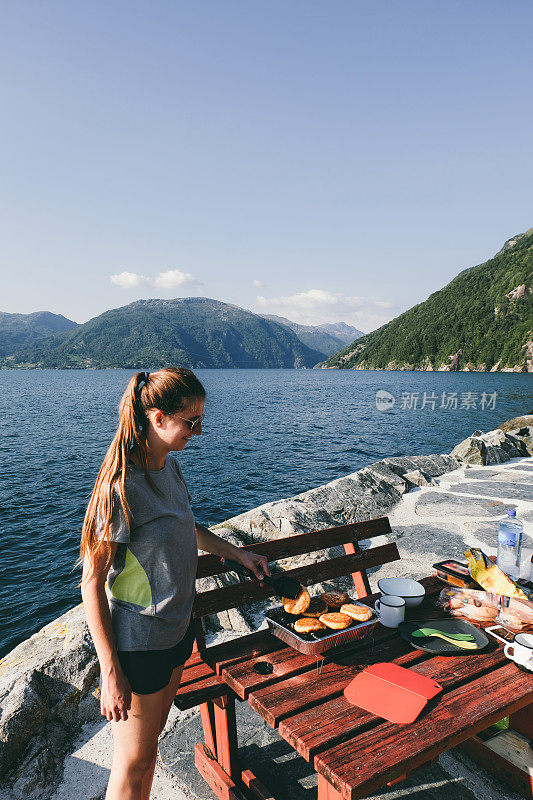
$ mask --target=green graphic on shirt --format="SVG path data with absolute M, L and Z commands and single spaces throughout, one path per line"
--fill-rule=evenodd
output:
M 147 608 L 151 606 L 152 602 L 152 596 L 150 584 L 145 570 L 129 548 L 127 548 L 125 562 L 123 569 L 110 588 L 111 594 L 117 599 Z

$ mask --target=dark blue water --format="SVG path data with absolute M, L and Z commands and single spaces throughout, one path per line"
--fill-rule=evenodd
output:
M 203 436 L 193 438 L 179 458 L 194 500 L 196 519 L 210 525 L 265 502 L 288 496 L 332 480 L 386 456 L 448 452 L 475 429 L 491 430 L 504 420 L 531 411 L 533 404 L 533 376 L 529 374 L 441 373 L 315 370 L 196 370 L 207 391 Z M 99 467 L 116 428 L 118 402 L 132 371 L 111 370 L 107 371 L 0 371 L 0 454 L 2 468 L 0 486 L 0 657 L 43 625 L 82 600 L 77 587 L 81 573 L 71 571 L 77 556 L 83 514 Z M 382 388 L 396 397 L 393 409 L 384 413 L 376 410 L 375 392 Z M 402 392 L 421 394 L 416 410 L 401 409 Z M 458 392 L 458 409 L 440 409 L 442 393 Z M 494 408 L 480 408 L 482 392 L 493 396 Z M 470 392 L 476 407 L 460 409 L 462 396 Z M 424 391 L 437 397 L 437 402 L 420 409 Z

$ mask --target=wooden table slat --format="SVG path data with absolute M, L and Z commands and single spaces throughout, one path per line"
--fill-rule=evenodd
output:
M 176 704 L 182 711 L 196 706 L 209 700 L 220 696 L 228 691 L 225 683 L 220 677 L 213 673 L 202 680 L 197 681 L 196 683 L 178 687 L 175 699 Z
M 271 727 L 276 727 L 281 720 L 306 708 L 323 704 L 327 699 L 340 695 L 348 683 L 363 666 L 383 661 L 394 661 L 403 666 L 410 666 L 420 660 L 427 659 L 432 656 L 421 651 L 414 651 L 406 641 L 394 637 L 380 646 L 361 651 L 353 657 L 352 664 L 327 663 L 321 671 L 315 670 L 260 689 L 251 693 L 248 699 L 251 707 L 255 709 Z
M 342 695 L 334 699 L 284 719 L 279 726 L 279 733 L 287 741 L 305 758 L 309 760 L 322 750 L 356 735 L 363 729 L 381 724 L 384 720 L 349 703 Z M 396 663 L 422 675 L 435 680 L 442 685 L 445 692 L 506 663 L 502 648 L 495 647 L 492 652 L 477 658 L 470 655 L 451 657 L 432 657 L 426 660 L 410 663 L 408 657 L 394 659 Z
M 445 694 L 434 708 L 425 710 L 416 722 L 408 725 L 385 723 L 363 732 L 357 737 L 323 752 L 315 757 L 315 768 L 348 800 L 363 797 L 389 781 L 425 763 L 451 747 L 464 741 L 503 717 L 533 702 L 533 676 L 518 670 L 513 663 L 506 664 Z
M 201 663 L 191 665 L 184 668 L 180 682 L 180 688 L 184 689 L 186 687 L 191 684 L 212 676 L 216 675 L 215 671 L 207 664 Z
M 204 661 L 210 665 L 219 676 L 223 669 L 246 660 L 255 659 L 260 656 L 281 649 L 287 646 L 280 640 L 271 634 L 269 630 L 265 629 L 206 648 L 203 652 Z
M 235 664 L 242 660 L 253 658 L 283 647 L 282 643 L 267 631 L 263 630 L 234 641 L 225 642 L 207 649 L 201 653 L 194 653 L 185 665 L 180 684 L 176 696 L 176 704 L 183 709 L 192 707 L 200 702 L 220 696 L 222 688 L 227 690 L 227 685 L 220 676 L 220 672 L 225 665 Z M 203 654 L 205 661 L 201 660 Z

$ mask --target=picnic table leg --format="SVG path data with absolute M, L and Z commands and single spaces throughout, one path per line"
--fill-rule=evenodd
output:
M 234 780 L 240 777 L 240 771 L 238 761 L 238 747 L 234 697 L 229 695 L 225 695 L 213 701 L 216 736 L 216 741 L 217 761 L 225 772 Z
M 197 768 L 219 800 L 241 800 L 242 794 L 239 790 L 238 785 L 241 777 L 238 773 L 238 757 L 234 697 L 226 695 L 201 705 L 201 710 L 205 739 L 205 744 L 200 743 L 195 746 L 195 761 Z
M 326 778 L 319 773 L 318 776 L 318 800 L 342 800 L 342 796 L 340 792 L 333 787 Z
M 195 748 L 195 763 L 198 770 L 204 779 L 211 788 L 219 800 L 242 800 L 242 795 L 237 789 L 236 785 L 221 767 L 203 743 L 198 743 Z
M 271 794 L 250 770 L 240 771 L 238 755 L 238 745 L 235 712 L 235 701 L 233 695 L 225 695 L 201 705 L 201 710 L 205 739 L 205 744 L 197 744 L 195 750 L 195 761 L 197 768 L 220 800 L 239 800 L 242 795 L 238 788 L 244 786 L 259 800 L 274 800 Z
M 533 704 L 530 704 L 519 711 L 510 715 L 509 722 L 509 727 L 531 740 L 533 740 Z
M 212 700 L 204 703 L 200 704 L 200 711 L 202 724 L 204 735 L 205 745 L 216 759 L 216 748 L 215 725 L 213 705 Z M 205 636 L 201 619 L 194 619 L 195 639 L 193 645 L 193 653 L 200 653 L 204 650 L 206 645 L 205 640 Z
M 237 730 L 235 712 L 235 698 L 231 695 L 225 695 L 220 698 L 213 700 L 214 706 L 216 737 L 217 760 L 219 765 L 235 784 L 246 786 L 250 793 L 260 800 L 274 800 L 272 794 L 268 791 L 251 770 L 241 771 L 239 764 Z
M 205 745 L 216 759 L 217 753 L 215 727 L 215 720 L 213 702 L 211 701 L 200 704 L 200 711 L 205 743 Z

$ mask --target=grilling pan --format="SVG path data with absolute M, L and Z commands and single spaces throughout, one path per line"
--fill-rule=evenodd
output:
M 329 630 L 323 634 L 318 632 L 298 633 L 293 628 L 294 623 L 300 616 L 288 614 L 281 606 L 269 610 L 266 615 L 266 619 L 271 632 L 285 643 L 302 653 L 310 655 L 318 655 L 336 647 L 356 641 L 365 637 L 373 630 L 378 621 L 378 617 L 372 609 L 373 613 L 371 618 L 364 622 L 355 622 L 347 628 L 335 631 Z M 349 601 L 363 605 L 361 601 Z

